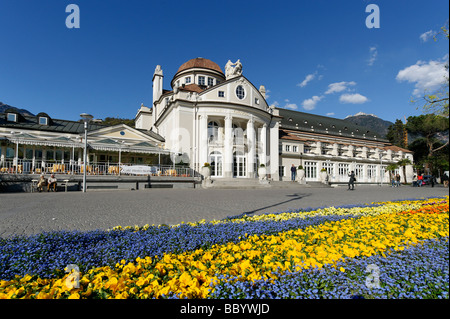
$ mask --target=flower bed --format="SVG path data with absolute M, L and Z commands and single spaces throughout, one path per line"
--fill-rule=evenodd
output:
M 346 298 L 355 293 L 375 298 L 430 297 L 448 297 L 448 196 L 444 198 L 416 199 L 352 206 L 311 209 L 254 216 L 239 216 L 218 221 L 191 223 L 169 226 L 117 227 L 110 231 L 76 232 L 53 232 L 27 237 L 19 236 L 0 240 L 0 298 L 156 298 L 167 297 L 190 298 L 274 298 Z M 374 264 L 381 269 L 380 288 L 370 289 L 363 285 L 368 274 L 361 270 L 364 265 Z M 414 276 L 403 279 L 395 285 L 390 285 L 398 269 L 411 269 L 428 278 L 427 285 L 432 285 L 428 290 L 422 287 Z M 77 265 L 81 273 L 78 289 L 66 280 L 74 275 L 65 273 L 64 268 L 71 263 Z

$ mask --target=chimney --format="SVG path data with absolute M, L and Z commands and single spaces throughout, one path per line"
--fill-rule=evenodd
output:
M 152 83 L 153 81 L 153 103 L 159 99 L 162 94 L 163 90 L 163 72 L 160 65 L 157 65 L 157 66 L 154 73 Z

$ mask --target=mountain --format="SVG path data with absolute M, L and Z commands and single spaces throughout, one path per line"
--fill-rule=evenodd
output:
M 34 114 L 25 109 L 19 109 L 15 107 L 5 104 L 1 102 L 0 103 L 0 113 L 6 112 L 4 111 L 8 109 L 13 109 L 21 114 L 25 115 L 34 116 Z
M 394 123 L 384 120 L 380 118 L 373 114 L 368 114 L 361 112 L 354 115 L 347 116 L 344 120 L 345 120 L 357 125 L 366 127 L 370 130 L 378 133 L 380 137 L 385 138 L 388 131 L 388 127 Z

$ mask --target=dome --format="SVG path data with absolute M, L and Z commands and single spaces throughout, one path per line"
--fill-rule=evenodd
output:
M 177 72 L 178 73 L 179 73 L 185 70 L 193 68 L 202 68 L 214 70 L 219 72 L 223 74 L 223 73 L 219 65 L 212 61 L 204 58 L 198 57 L 199 58 L 192 59 L 188 61 L 181 65 Z

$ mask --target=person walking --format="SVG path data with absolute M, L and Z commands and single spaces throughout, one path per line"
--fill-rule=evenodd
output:
M 291 169 L 291 181 L 295 181 L 296 175 L 296 168 L 294 164 L 292 164 Z
M 355 176 L 354 171 L 351 171 L 351 173 L 349 175 L 348 190 L 354 190 L 354 182 L 356 181 L 356 177 Z
M 396 174 L 396 187 L 399 187 L 401 184 L 401 178 L 399 174 Z

